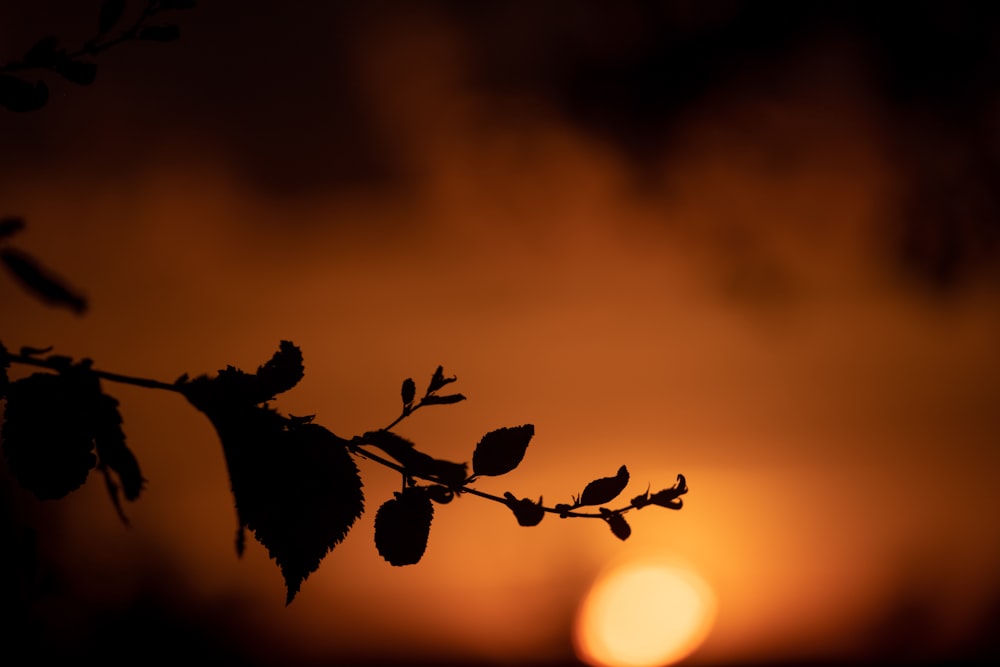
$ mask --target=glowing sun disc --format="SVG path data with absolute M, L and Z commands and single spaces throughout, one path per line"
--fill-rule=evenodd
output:
M 602 575 L 594 584 L 583 601 L 576 622 L 574 637 L 577 652 L 580 658 L 592 665 L 612 667 L 653 667 L 671 664 L 684 658 L 697 648 L 706 637 L 714 618 L 714 598 L 707 584 L 690 569 L 649 560 L 629 562 Z

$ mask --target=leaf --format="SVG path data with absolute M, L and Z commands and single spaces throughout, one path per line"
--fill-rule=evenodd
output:
M 34 67 L 50 65 L 56 58 L 57 56 L 58 38 L 52 36 L 48 36 L 37 41 L 25 54 L 22 58 L 22 61 L 25 65 Z
M 474 475 L 497 476 L 505 474 L 515 469 L 523 459 L 528 445 L 534 434 L 534 426 L 529 424 L 515 427 L 506 427 L 494 430 L 484 435 L 477 445 L 473 455 L 472 464 Z
M 0 252 L 0 259 L 11 273 L 20 281 L 23 287 L 43 301 L 52 305 L 68 307 L 76 313 L 81 315 L 87 308 L 86 300 L 66 284 L 41 267 L 32 257 L 12 248 L 2 248 Z
M 4 420 L 0 435 L 11 472 L 20 485 L 41 499 L 54 499 L 63 497 L 81 486 L 97 463 L 87 408 L 86 391 L 75 378 L 62 374 L 36 373 L 8 384 Z
M 683 501 L 678 497 L 688 492 L 686 481 L 684 475 L 678 474 L 676 484 L 672 487 L 652 494 L 648 500 L 649 504 L 653 504 L 671 509 L 678 510 L 683 507 Z
M 421 399 L 421 403 L 424 405 L 437 405 L 452 404 L 460 402 L 467 398 L 461 394 L 453 394 L 444 396 L 430 395 L 426 396 Z
M 544 517 L 545 511 L 542 506 L 542 498 L 536 503 L 527 498 L 517 499 L 511 492 L 505 492 L 504 496 L 507 507 L 511 509 L 520 525 L 528 527 L 538 525 Z
M 386 501 L 378 510 L 375 520 L 375 545 L 380 555 L 393 566 L 402 566 L 418 563 L 425 551 L 433 515 L 433 506 L 424 487 L 409 487 L 400 492 L 396 492 L 393 499 Z
M 90 409 L 93 434 L 100 467 L 111 470 L 118 478 L 118 482 L 109 481 L 113 503 L 120 515 L 122 514 L 117 495 L 119 487 L 127 500 L 134 501 L 138 498 L 145 482 L 141 474 L 137 460 L 127 445 L 125 435 L 121 428 L 122 420 L 118 408 L 118 401 L 110 396 L 102 393 L 95 397 L 94 405 Z
M 104 0 L 100 8 L 98 21 L 99 25 L 99 36 L 103 35 L 109 31 L 119 22 L 123 15 L 126 4 L 125 0 Z
M 160 25 L 148 26 L 140 30 L 137 36 L 138 39 L 142 40 L 164 42 L 177 40 L 181 34 L 178 26 L 173 24 L 158 24 Z
M 56 62 L 51 68 L 65 79 L 73 83 L 80 85 L 89 85 L 93 83 L 96 77 L 97 69 L 96 63 L 66 58 L 63 58 Z
M 628 484 L 629 476 L 626 466 L 622 465 L 614 477 L 600 478 L 589 483 L 585 488 L 577 504 L 582 505 L 599 505 L 609 502 L 618 496 Z
M 272 465 L 277 464 L 266 490 L 268 502 L 260 516 L 250 516 L 247 525 L 276 561 L 285 579 L 287 590 L 286 604 L 291 603 L 306 578 L 317 569 L 325 555 L 342 541 L 364 510 L 364 500 L 360 473 L 347 447 L 347 442 L 320 425 L 302 424 L 293 427 L 285 433 L 283 452 L 271 455 Z
M 609 526 L 615 536 L 624 542 L 631 534 L 631 528 L 624 517 L 620 512 L 612 511 L 602 507 L 599 509 L 601 516 Z
M 10 216 L 8 217 L 0 218 L 0 239 L 7 238 L 23 230 L 25 224 L 23 218 Z
M 277 395 L 293 388 L 304 376 L 303 356 L 300 349 L 291 342 L 283 340 L 279 345 L 279 349 L 268 362 L 258 368 L 256 375 L 260 382 L 260 391 L 267 396 L 266 400 L 271 400 Z
M 430 394 L 457 380 L 457 376 L 445 377 L 443 371 L 443 367 L 439 365 L 433 374 L 426 393 Z
M 42 108 L 48 102 L 48 88 L 42 80 L 33 84 L 18 77 L 0 74 L 0 106 L 4 107 L 11 111 L 18 112 L 31 112 Z
M 416 388 L 414 380 L 411 378 L 406 378 L 403 382 L 401 388 L 401 396 L 404 410 L 411 408 L 415 398 Z
M 228 369 L 215 378 L 199 377 L 181 386 L 181 391 L 190 402 L 209 417 L 221 439 L 240 526 L 237 535 L 237 551 L 241 554 L 243 529 L 250 529 L 279 566 L 287 587 L 286 605 L 292 601 L 308 575 L 317 569 L 323 557 L 342 541 L 364 509 L 360 474 L 348 450 L 348 442 L 319 425 L 299 419 L 290 419 L 267 407 L 251 403 L 240 384 L 245 377 Z

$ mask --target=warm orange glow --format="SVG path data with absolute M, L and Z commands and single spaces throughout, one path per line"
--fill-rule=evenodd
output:
M 642 560 L 630 562 L 605 574 L 595 583 L 583 603 L 576 623 L 575 636 L 577 651 L 583 659 L 591 664 L 613 667 L 652 667 L 675 663 L 690 654 L 706 638 L 714 617 L 714 597 L 706 583 L 691 570 L 659 562 Z

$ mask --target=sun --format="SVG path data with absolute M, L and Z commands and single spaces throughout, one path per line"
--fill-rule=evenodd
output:
M 714 619 L 714 596 L 706 583 L 689 568 L 653 560 L 634 560 L 608 571 L 594 583 L 581 605 L 576 621 L 574 636 L 576 649 L 580 658 L 592 665 L 603 667 L 657 667 L 674 663 L 684 658 L 697 648 L 706 637 Z

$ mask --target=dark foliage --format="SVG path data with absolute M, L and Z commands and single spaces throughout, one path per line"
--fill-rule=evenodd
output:
M 421 559 L 426 549 L 433 513 L 433 506 L 425 487 L 408 487 L 383 504 L 378 510 L 375 520 L 375 545 L 380 555 L 393 566 L 400 566 L 415 564 Z
M 43 301 L 52 305 L 66 307 L 81 315 L 87 308 L 86 299 L 62 280 L 44 268 L 33 258 L 29 255 L 13 248 L 2 248 L 0 252 L 0 260 L 8 270 L 21 284 L 24 288 Z
M 43 499 L 61 498 L 82 485 L 93 468 L 98 467 L 105 476 L 113 504 L 123 517 L 118 496 L 119 488 L 130 501 L 138 499 L 144 483 L 137 461 L 126 444 L 116 400 L 102 392 L 98 377 L 84 361 L 77 365 L 64 364 L 58 373 L 36 373 L 9 384 L 6 393 L 6 405 L 2 430 L 4 451 L 12 473 L 21 485 Z
M 524 457 L 528 445 L 534 434 L 534 429 L 533 425 L 528 424 L 511 428 L 501 428 L 487 433 L 479 442 L 473 454 L 473 471 L 475 475 L 496 476 L 505 474 L 516 468 Z
M 23 347 L 14 355 L 0 343 L 0 397 L 5 403 L 2 427 L 3 450 L 13 476 L 21 486 L 42 499 L 60 499 L 82 485 L 95 467 L 103 475 L 113 506 L 125 522 L 120 496 L 131 502 L 139 498 L 145 483 L 137 459 L 127 445 L 118 401 L 101 390 L 102 379 L 180 393 L 210 420 L 222 444 L 237 514 L 236 551 L 242 554 L 248 529 L 278 565 L 286 584 L 288 605 L 328 552 L 342 541 L 365 509 L 362 480 L 354 457 L 370 460 L 401 473 L 403 489 L 382 504 L 375 516 L 375 546 L 382 557 L 395 567 L 417 563 L 426 551 L 435 504 L 447 504 L 468 493 L 508 506 L 521 526 L 538 526 L 545 514 L 603 519 L 621 540 L 631 534 L 623 513 L 652 504 L 678 509 L 686 486 L 681 475 L 674 488 L 636 497 L 630 506 L 591 513 L 573 511 L 580 506 L 608 503 L 620 494 L 630 478 L 624 465 L 615 477 L 591 481 L 573 504 L 550 507 L 507 492 L 501 497 L 472 487 L 478 476 L 502 476 L 521 464 L 535 429 L 532 424 L 496 429 L 483 435 L 472 454 L 472 476 L 467 463 L 443 460 L 427 454 L 391 429 L 417 410 L 431 405 L 453 405 L 466 400 L 462 393 L 437 393 L 458 380 L 438 366 L 418 401 L 414 379 L 406 378 L 400 387 L 401 414 L 387 426 L 346 440 L 308 418 L 283 415 L 268 403 L 296 386 L 305 376 L 302 351 L 290 341 L 281 341 L 278 351 L 252 374 L 229 365 L 212 377 L 183 375 L 172 384 L 92 369 L 91 361 L 50 354 L 51 348 Z M 54 74 L 71 83 L 89 86 L 98 76 L 94 55 L 125 41 L 171 41 L 180 37 L 177 25 L 149 23 L 161 11 L 193 8 L 191 0 L 149 0 L 134 24 L 121 28 L 127 0 L 104 0 L 98 13 L 95 37 L 73 52 L 62 48 L 56 37 L 40 38 L 19 60 L 0 67 L 0 106 L 12 111 L 34 111 L 44 106 L 49 97 L 46 81 L 30 81 L 18 73 L 33 70 Z M 83 313 L 86 300 L 27 253 L 7 246 L 0 248 L 0 260 L 27 291 L 45 302 Z M 0 242 L 20 232 L 25 224 L 19 216 L 0 218 Z M 45 369 L 13 382 L 7 376 L 11 362 Z
M 287 588 L 287 602 L 292 602 L 304 579 L 317 568 L 328 551 L 341 542 L 364 508 L 361 476 L 348 450 L 349 443 L 307 418 L 286 417 L 266 405 L 275 395 L 293 387 L 303 375 L 301 351 L 290 342 L 283 341 L 278 352 L 253 375 L 229 366 L 212 379 L 204 376 L 176 385 L 179 391 L 209 418 L 218 433 L 225 456 L 238 517 L 237 552 L 243 553 L 245 528 L 252 531 L 281 569 Z

